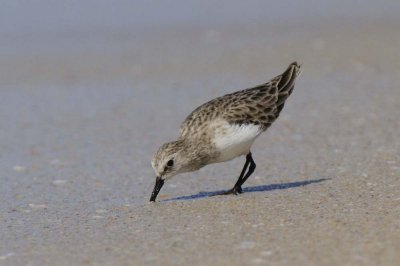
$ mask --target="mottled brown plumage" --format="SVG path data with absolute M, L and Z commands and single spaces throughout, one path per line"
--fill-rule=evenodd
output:
M 195 109 L 182 123 L 179 138 L 175 141 L 163 144 L 157 151 L 152 160 L 152 165 L 158 177 L 151 199 L 154 201 L 165 180 L 180 173 L 197 170 L 206 165 L 230 160 L 238 156 L 246 155 L 246 162 L 238 181 L 230 193 L 241 193 L 241 186 L 256 168 L 251 155 L 250 149 L 255 139 L 271 125 L 278 117 L 284 106 L 286 100 L 293 90 L 296 79 L 300 73 L 300 66 L 294 61 L 284 73 L 261 85 L 222 96 L 212 100 Z
M 286 99 L 291 94 L 294 87 L 294 82 L 300 71 L 300 66 L 294 61 L 287 69 L 284 73 L 272 79 L 266 83 L 259 85 L 255 87 L 232 93 L 214 99 L 196 108 L 184 121 L 181 125 L 181 138 L 185 138 L 187 135 L 195 133 L 201 129 L 203 124 L 206 124 L 217 118 L 222 118 L 233 124 L 250 124 L 261 125 L 263 130 L 266 130 L 276 119 L 279 115 L 284 105 Z

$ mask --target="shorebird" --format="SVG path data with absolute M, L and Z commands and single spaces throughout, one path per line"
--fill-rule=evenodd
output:
M 246 161 L 237 181 L 233 188 L 221 194 L 235 194 L 242 193 L 242 186 L 256 168 L 250 149 L 256 138 L 263 132 L 267 130 L 278 117 L 284 106 L 286 100 L 293 90 L 296 78 L 300 75 L 300 65 L 294 61 L 282 74 L 261 85 L 222 96 L 214 99 L 196 108 L 182 123 L 180 129 L 180 135 L 177 140 L 163 144 L 154 155 L 151 162 L 157 177 L 150 200 L 154 202 L 165 181 L 178 174 L 197 170 L 209 164 L 228 161 L 242 155 L 246 155 Z

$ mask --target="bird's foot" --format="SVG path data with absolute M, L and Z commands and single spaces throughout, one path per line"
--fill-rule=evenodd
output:
M 232 194 L 237 195 L 242 193 L 243 192 L 241 187 L 238 187 L 236 186 L 231 189 L 227 191 L 220 192 L 212 196 L 223 195 L 228 195 Z

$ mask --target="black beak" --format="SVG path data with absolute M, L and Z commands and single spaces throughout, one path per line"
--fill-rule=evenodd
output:
M 153 191 L 151 195 L 150 201 L 155 201 L 158 194 L 164 184 L 164 180 L 160 177 L 158 177 L 157 176 L 156 181 Z

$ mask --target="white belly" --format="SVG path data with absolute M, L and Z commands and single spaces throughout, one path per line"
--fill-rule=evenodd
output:
M 220 162 L 227 161 L 239 156 L 248 154 L 253 143 L 258 136 L 262 132 L 259 126 L 255 125 L 231 125 L 225 121 L 224 124 L 220 125 L 216 128 L 214 138 L 213 140 L 216 147 L 220 154 L 216 162 Z

